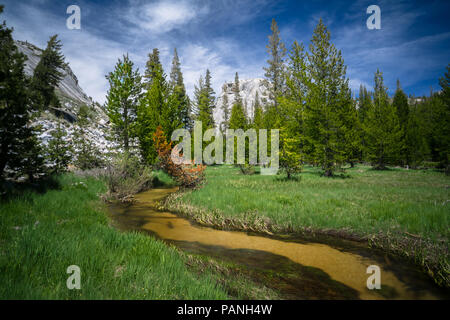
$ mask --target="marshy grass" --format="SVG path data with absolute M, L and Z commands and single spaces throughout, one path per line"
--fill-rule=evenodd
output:
M 207 272 L 199 275 L 187 268 L 186 262 L 176 249 L 145 235 L 136 233 L 122 233 L 110 226 L 104 205 L 99 199 L 99 195 L 106 191 L 105 184 L 101 181 L 90 177 L 82 178 L 67 174 L 55 178 L 59 183 L 59 188 L 48 190 L 44 193 L 26 191 L 0 202 L 0 284 L 0 299 L 226 299 L 228 295 L 217 282 L 213 275 Z M 66 271 L 69 265 L 78 265 L 81 270 L 81 290 L 69 290 L 65 284 L 69 275 Z

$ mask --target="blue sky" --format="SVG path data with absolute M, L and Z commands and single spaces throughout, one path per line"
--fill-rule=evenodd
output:
M 219 94 L 222 83 L 234 80 L 234 72 L 239 72 L 241 79 L 263 77 L 263 68 L 268 57 L 265 48 L 272 18 L 276 19 L 284 42 L 289 50 L 294 39 L 308 45 L 315 25 L 321 17 L 330 30 L 333 44 L 342 51 L 351 85 L 356 94 L 361 83 L 372 88 L 374 71 L 378 68 L 383 72 L 389 93 L 393 94 L 397 77 L 407 94 L 422 95 L 439 89 L 438 78 L 444 74 L 446 65 L 450 62 L 450 1 L 443 0 L 435 1 L 324 1 L 320 0 L 296 1 L 255 0 L 248 1 L 224 0 L 180 0 L 144 1 L 140 0 L 98 1 L 3 0 L 5 11 L 1 20 L 6 20 L 8 26 L 13 26 L 15 39 L 28 41 L 44 48 L 50 35 L 57 33 L 62 41 L 64 54 L 85 92 L 103 104 L 108 86 L 105 75 L 114 68 L 117 59 L 127 52 L 138 67 L 143 72 L 148 53 L 155 47 L 159 48 L 166 73 L 170 73 L 170 63 L 173 53 L 173 47 L 177 47 L 188 92 L 192 94 L 194 85 L 208 67 L 212 72 L 214 89 Z M 70 30 L 66 28 L 66 9 L 71 3 L 81 7 L 81 30 Z M 381 10 L 381 30 L 370 30 L 366 28 L 367 6 L 377 4 Z

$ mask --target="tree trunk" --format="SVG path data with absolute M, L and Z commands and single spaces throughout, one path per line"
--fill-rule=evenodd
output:
M 324 176 L 328 177 L 332 177 L 333 174 L 331 169 L 329 168 L 325 170 Z

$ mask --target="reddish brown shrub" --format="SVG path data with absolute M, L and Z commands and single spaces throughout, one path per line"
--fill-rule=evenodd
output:
M 190 188 L 195 187 L 201 183 L 204 179 L 204 172 L 206 168 L 206 165 L 195 165 L 193 161 L 189 164 L 177 164 L 172 161 L 171 157 L 172 149 L 172 142 L 168 142 L 161 126 L 158 126 L 154 134 L 153 139 L 158 156 L 160 167 L 176 180 L 181 186 Z

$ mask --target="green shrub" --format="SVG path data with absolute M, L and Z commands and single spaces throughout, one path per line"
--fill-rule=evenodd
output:
M 129 154 L 123 154 L 116 157 L 107 167 L 105 171 L 105 178 L 108 189 L 108 197 L 125 202 L 132 200 L 132 196 L 137 193 L 145 190 L 151 188 L 154 176 L 150 167 L 143 165 L 137 157 Z

